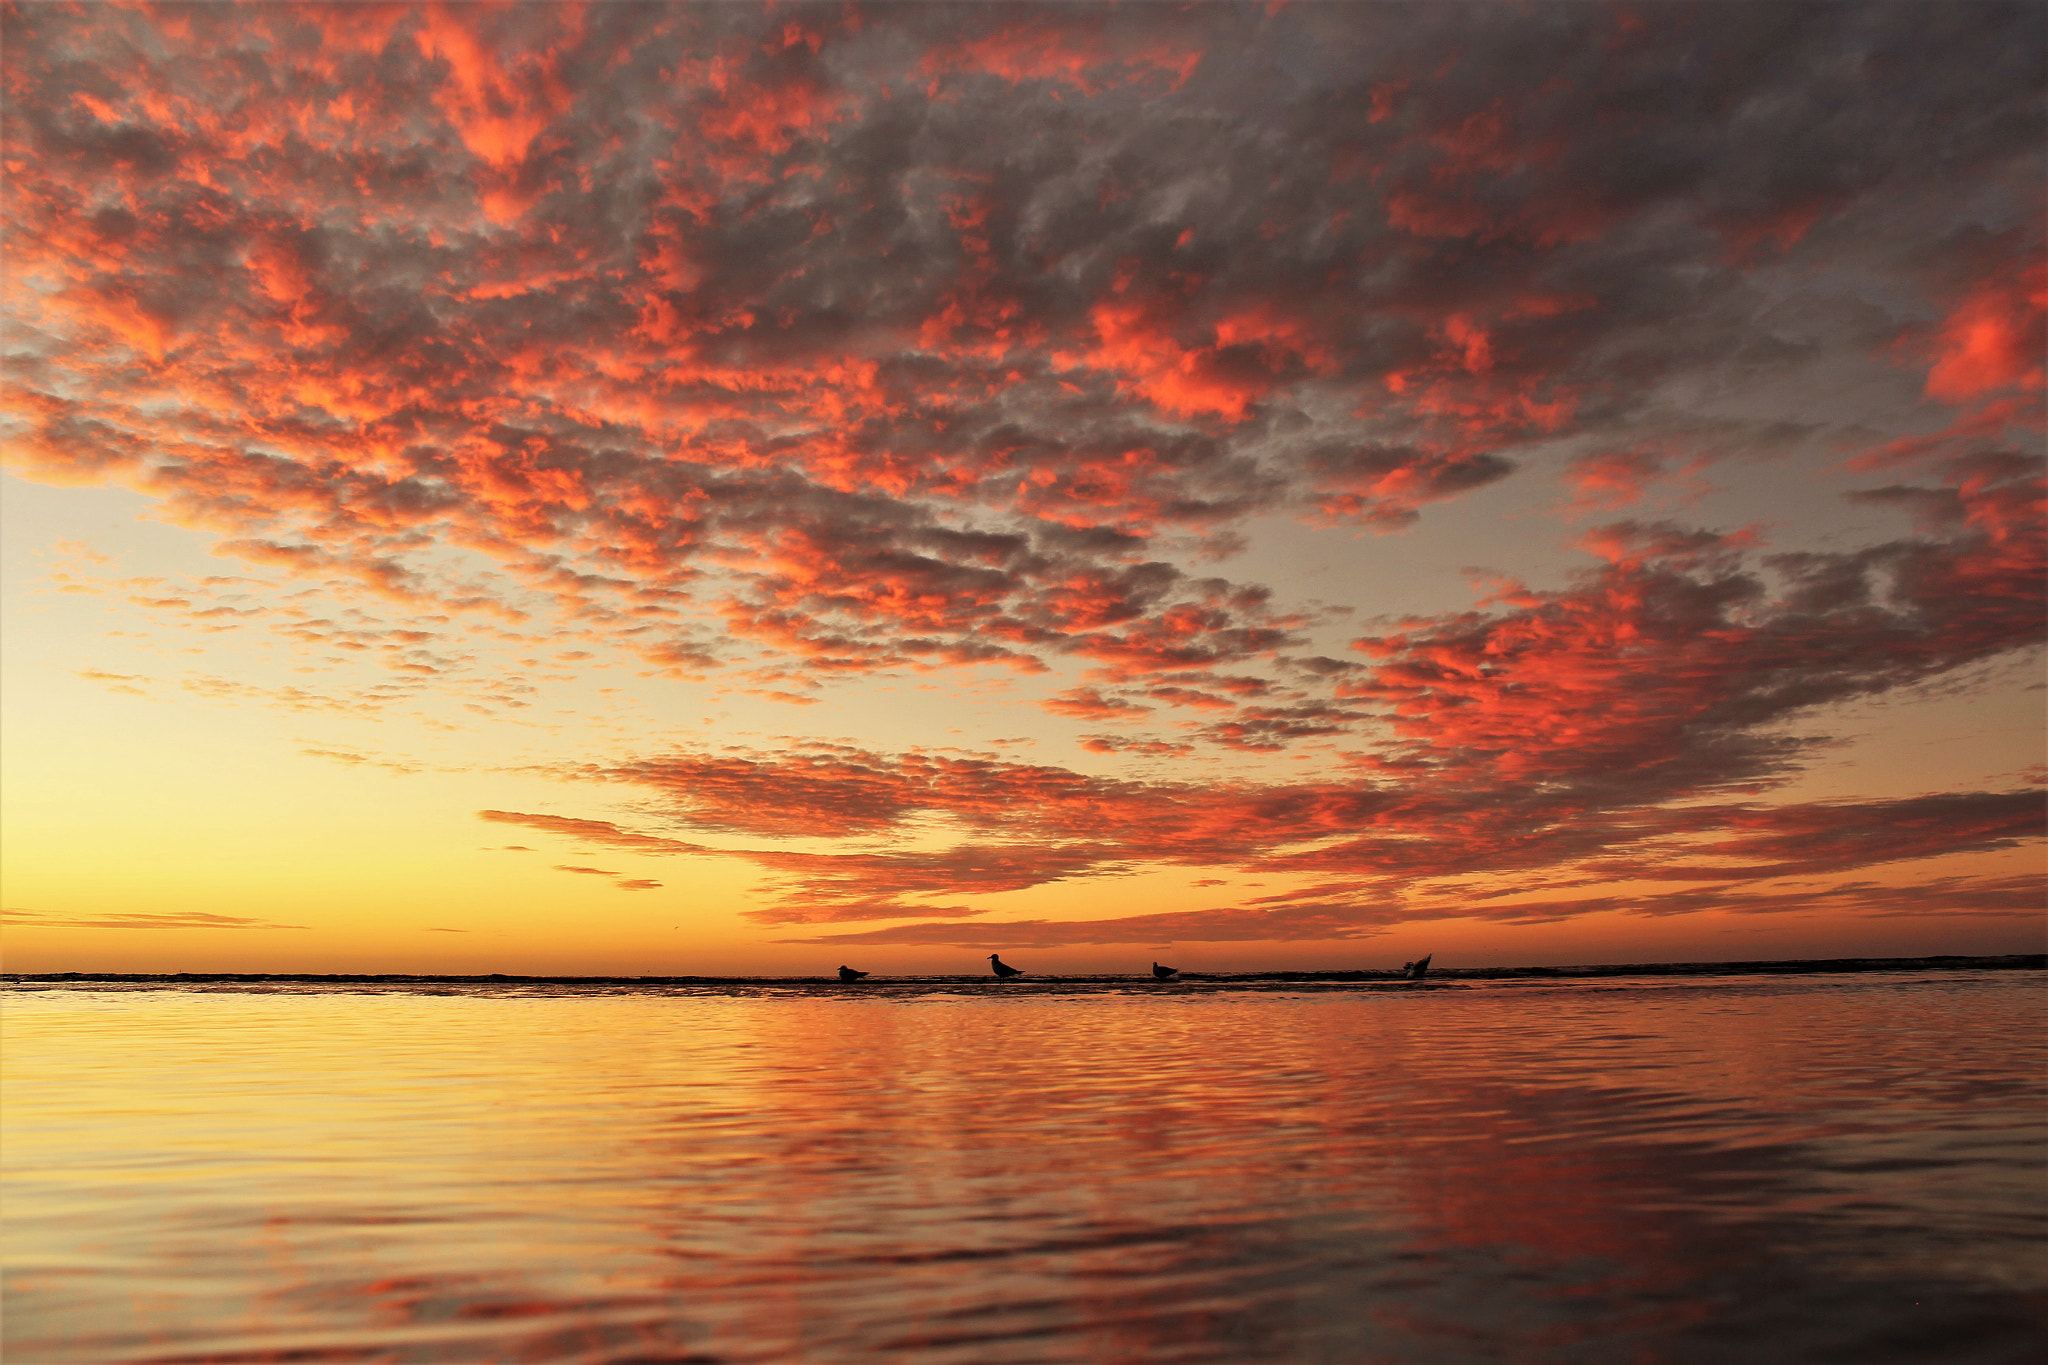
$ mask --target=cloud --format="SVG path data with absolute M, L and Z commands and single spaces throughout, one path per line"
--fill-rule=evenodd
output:
M 2004 389 L 2040 390 L 2043 383 L 2043 356 L 2039 338 L 2048 321 L 2048 265 L 2038 264 L 2018 277 L 1982 283 L 1958 302 L 1939 328 L 1935 345 L 1938 358 L 1928 372 L 1925 387 L 1928 396 L 1950 403 L 1969 400 Z
M 792 699 L 878 671 L 1098 665 L 1122 681 L 1263 663 L 1291 634 L 1254 585 L 1198 583 L 1161 553 L 1174 534 L 1223 545 L 1252 514 L 1288 514 L 1388 530 L 1516 475 L 1528 445 L 1562 433 L 1607 439 L 1650 420 L 1659 389 L 1707 382 L 1755 337 L 1748 278 L 1777 260 L 1835 253 L 1940 318 L 1909 347 L 1936 402 L 2029 390 L 2039 232 L 1972 233 L 1961 188 L 2031 182 L 2038 15 L 2021 6 L 1926 23 L 1902 10 L 1656 12 L 1455 10 L 1415 23 L 1391 10 L 1047 12 L 935 8 L 896 26 L 753 10 L 280 8 L 258 23 L 206 11 L 102 21 L 44 5 L 9 12 L 14 461 L 31 478 L 126 481 L 269 572 L 346 581 L 377 601 L 517 619 L 540 609 L 678 676 L 765 668 L 759 686 Z M 1578 470 L 1603 499 L 1642 491 L 1613 455 Z M 1845 321 L 1808 349 L 1869 354 L 1882 339 Z M 1974 261 L 1967 279 L 1937 269 L 1942 242 Z M 492 567 L 461 577 L 444 551 L 459 547 Z
M 719 849 L 621 829 L 608 822 L 485 810 L 480 818 L 528 825 L 574 838 L 650 854 L 688 853 L 739 858 L 768 871 L 775 907 L 751 912 L 748 917 L 767 924 L 871 918 L 967 916 L 983 911 L 959 905 L 936 905 L 918 898 L 935 894 L 982 894 L 1020 889 L 1078 875 L 1104 875 L 1114 855 L 1076 839 L 1053 848 L 1040 843 L 1029 847 L 965 844 L 937 853 L 814 854 L 762 848 Z M 839 768 L 783 777 L 776 785 L 786 795 L 808 778 L 840 781 L 849 769 Z M 791 832 L 788 813 L 781 818 L 755 822 L 749 832 L 775 834 Z M 611 876 L 618 874 L 581 865 L 556 865 L 554 870 Z M 617 883 L 625 889 L 654 889 L 661 883 L 631 878 Z M 816 816 L 830 823 L 831 814 L 818 810 Z
M 1427 882 L 1473 868 L 1540 879 L 1544 898 L 1600 878 L 1709 885 L 1625 904 L 1706 907 L 1777 876 L 1828 876 L 2035 838 L 2023 793 L 1954 791 L 1901 801 L 1767 802 L 1830 735 L 1827 707 L 1958 679 L 2043 640 L 2039 204 L 2040 7 L 1136 6 L 1107 12 L 986 6 L 783 12 L 741 6 L 96 8 L 9 9 L 7 459 L 29 479 L 128 486 L 248 569 L 232 578 L 102 578 L 75 564 L 51 580 L 222 641 L 274 641 L 330 677 L 303 687 L 85 670 L 104 686 L 325 714 L 379 717 L 432 692 L 487 720 L 529 709 L 545 672 L 612 665 L 810 708 L 876 679 L 992 679 L 1085 735 L 1089 763 L 1174 759 L 1175 782 L 962 754 L 688 749 L 562 765 L 646 796 L 638 821 L 756 845 L 726 850 L 602 820 L 490 810 L 479 816 L 609 851 L 744 858 L 763 872 L 762 924 L 979 918 L 978 897 L 1168 866 L 1308 877 L 1314 893 L 1172 921 L 1216 936 L 1347 937 L 1429 908 Z M 1560 476 L 1588 514 L 1579 574 L 1496 582 L 1483 602 L 1364 627 L 1346 653 L 1320 635 L 1379 586 L 1325 609 L 1219 572 L 1257 523 L 1389 534 Z M 1710 462 L 1813 460 L 1820 449 L 1862 514 L 1907 514 L 1909 535 L 1818 540 L 1671 520 Z M 1536 898 L 1487 913 L 1561 914 L 1575 901 Z M 499 670 L 486 652 L 515 640 L 537 660 Z M 923 821 L 955 832 L 951 848 L 911 844 Z
M 1507 611 L 1460 613 L 1353 643 L 1372 663 L 1367 675 L 1338 683 L 1337 695 L 1383 707 L 1396 740 L 1385 760 L 1424 764 L 1443 781 L 1549 782 L 1649 801 L 1754 783 L 1786 770 L 1805 746 L 1776 723 L 1836 701 L 1893 690 L 2042 640 L 2035 584 L 2048 569 L 2048 539 L 2026 525 L 2042 503 L 2036 469 L 1979 464 L 1980 476 L 1941 496 L 1954 499 L 1957 534 L 1939 541 L 1898 541 L 1853 553 L 1777 555 L 1766 560 L 1780 586 L 1744 566 L 1748 535 L 1713 535 L 1668 524 L 1618 523 L 1592 531 L 1585 543 L 1606 562 L 1574 588 L 1553 592 L 1509 591 Z
M 530 814 L 493 810 L 477 811 L 478 818 L 489 822 L 520 825 L 566 836 L 582 842 L 653 853 L 678 853 L 707 851 L 698 846 L 671 839 L 634 833 L 608 822 L 540 814 Z
M 748 912 L 747 918 L 765 924 L 832 922 L 860 919 L 972 917 L 987 912 L 980 908 L 957 904 L 935 904 L 921 897 L 995 894 L 1054 883 L 1070 878 L 1112 875 L 1121 869 L 1117 848 L 1076 840 L 1013 845 L 969 841 L 937 853 L 918 852 L 805 854 L 755 850 L 740 855 L 774 874 L 768 890 L 777 902 L 770 908 Z
M 403 775 L 415 774 L 421 770 L 415 765 L 399 761 L 376 758 L 353 751 L 307 747 L 303 747 L 298 751 L 305 756 L 326 758 L 352 766 L 367 766 L 380 768 Z
M 1458 914 L 1558 918 L 1610 908 L 1661 914 L 1733 906 L 1741 895 L 1780 896 L 1776 881 L 1863 872 L 1889 864 L 2016 848 L 2048 835 L 2048 801 L 2038 789 L 1939 793 L 1906 798 L 1780 803 L 1724 799 L 1728 790 L 1753 781 L 1758 750 L 1739 744 L 1709 757 L 1733 765 L 1740 784 L 1712 760 L 1681 764 L 1661 775 L 1587 770 L 1575 753 L 1557 754 L 1549 771 L 1530 769 L 1510 788 L 1493 779 L 1497 756 L 1410 769 L 1381 764 L 1375 782 L 1237 783 L 1119 779 L 977 755 L 787 755 L 759 758 L 674 754 L 601 774 L 646 789 L 677 825 L 739 835 L 848 841 L 826 852 L 739 846 L 714 852 L 761 867 L 770 904 L 747 915 L 761 924 L 978 918 L 990 908 L 970 898 L 1172 867 L 1230 867 L 1245 875 L 1296 874 L 1308 883 L 1174 923 L 1229 938 L 1339 938 L 1402 920 Z M 939 850 L 875 847 L 925 831 L 935 820 L 967 832 L 956 844 Z M 1597 883 L 1653 887 L 1659 883 L 1700 883 L 1688 889 L 1573 898 L 1571 889 Z M 1439 884 L 1477 872 L 1506 877 L 1530 902 L 1464 884 L 1441 890 Z M 1160 927 L 1142 916 L 1123 927 L 1149 937 Z M 1479 763 L 1479 781 L 1459 780 L 1465 762 Z
M 1788 728 L 1845 699 L 1893 692 L 2041 642 L 2037 586 L 2048 569 L 2038 528 L 2039 482 L 2032 463 L 1982 456 L 1939 497 L 1945 537 L 1896 541 L 1849 553 L 1754 556 L 1752 535 L 1706 533 L 1664 523 L 1614 523 L 1587 536 L 1602 563 L 1564 590 L 1503 589 L 1494 608 L 1419 619 L 1355 643 L 1365 667 L 1328 675 L 1343 705 L 1246 706 L 1208 729 L 1219 743 L 1254 749 L 1376 723 L 1384 740 L 1350 752 L 1352 777 L 1286 785 L 1164 783 L 1091 777 L 1053 766 L 934 754 L 671 755 L 615 765 L 604 776 L 657 792 L 679 820 L 699 828 L 759 836 L 840 838 L 886 834 L 930 814 L 1045 849 L 1045 872 L 1065 877 L 1076 849 L 1106 868 L 1132 860 L 1207 862 L 1406 879 L 1451 875 L 1463 868 L 1558 869 L 1593 858 L 1604 873 L 1701 880 L 1782 872 L 1849 869 L 1891 859 L 1996 847 L 2038 831 L 2040 810 L 2028 794 L 1948 793 L 1902 802 L 1804 806 L 1732 804 L 1781 782 L 1826 735 Z M 862 865 L 878 878 L 909 865 L 884 860 Z M 1681 838 L 1707 839 L 1726 836 L 1680 857 Z M 1125 741 L 1105 739 L 1094 750 L 1123 752 Z
M 1094 721 L 1105 721 L 1135 717 L 1149 713 L 1151 708 L 1111 698 L 1106 698 L 1094 688 L 1075 688 L 1042 702 L 1043 708 L 1054 714 Z
M 113 913 L 95 917 L 68 917 L 24 909 L 0 910 L 0 919 L 14 928 L 179 929 L 302 929 L 308 926 L 276 923 L 256 918 L 218 915 L 201 912 L 135 912 Z
M 1125 753 L 1151 757 L 1167 757 L 1184 755 L 1193 751 L 1193 744 L 1150 739 L 1130 738 L 1108 735 L 1086 735 L 1078 741 L 1080 747 L 1089 752 L 1106 754 Z
M 1524 923 L 1563 920 L 1590 913 L 1619 912 L 1652 917 L 1710 912 L 1747 915 L 1817 913 L 1863 917 L 2038 917 L 2044 890 L 2042 878 L 2025 875 L 2004 877 L 1949 876 L 1899 886 L 1857 880 L 1785 889 L 1707 887 L 1641 896 L 1616 895 L 1536 901 L 1477 908 L 1474 917 Z
M 1571 463 L 1566 476 L 1576 492 L 1575 509 L 1618 511 L 1643 499 L 1647 489 L 1664 474 L 1664 462 L 1655 455 L 1635 449 L 1600 452 L 1579 457 Z
M 978 921 L 965 930 L 953 926 L 915 925 L 863 932 L 779 940 L 783 942 L 813 944 L 876 944 L 1011 947 L 1056 947 L 1080 944 L 1166 944 L 1178 942 L 1327 941 L 1361 940 L 1385 932 L 1385 924 L 1374 924 L 1352 906 L 1333 911 L 1317 907 L 1276 910 L 1242 908 L 1143 915 L 1092 921 Z
M 1514 924 L 1557 922 L 1591 914 L 1615 913 L 1660 916 L 1713 912 L 1744 915 L 1823 914 L 1868 917 L 1944 917 L 2039 918 L 2044 886 L 2037 876 L 1987 877 L 1952 876 L 1899 886 L 1859 881 L 1781 890 L 1707 888 L 1645 896 L 1611 895 L 1481 906 L 1450 900 L 1404 904 L 1362 904 L 1355 901 L 1271 907 L 1254 906 L 1121 917 L 1092 921 L 980 920 L 967 927 L 926 924 L 780 940 L 800 944 L 1049 948 L 1086 944 L 1146 944 L 1244 942 L 1344 942 L 1373 938 L 1395 925 L 1468 917 Z
M 149 696 L 148 685 L 155 680 L 136 675 L 117 674 L 99 670 L 75 670 L 74 675 L 84 680 L 101 684 L 113 691 L 142 696 Z

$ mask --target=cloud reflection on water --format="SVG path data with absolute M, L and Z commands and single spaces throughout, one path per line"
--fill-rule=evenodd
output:
M 843 999 L 62 991 L 9 992 L 10 1358 L 60 1365 L 138 1361 L 827 1361 L 882 1356 L 938 1365 L 1043 1360 L 1565 1361 L 1895 1359 L 2006 1360 L 2025 1338 L 2026 1257 L 2042 1134 L 2033 973 L 1586 987 L 1516 985 L 1412 995 Z

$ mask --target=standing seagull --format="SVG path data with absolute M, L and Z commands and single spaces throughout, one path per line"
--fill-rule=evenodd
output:
M 1009 966 L 1001 961 L 998 954 L 990 953 L 989 958 L 995 976 L 1000 979 L 1005 979 L 1023 974 L 1022 970 Z
M 1155 978 L 1165 980 L 1175 977 L 1178 973 L 1178 969 L 1167 966 L 1163 966 L 1155 961 L 1152 965 L 1152 972 Z
M 863 978 L 870 973 L 858 970 L 843 965 L 838 968 L 839 979 L 844 982 L 852 982 Z

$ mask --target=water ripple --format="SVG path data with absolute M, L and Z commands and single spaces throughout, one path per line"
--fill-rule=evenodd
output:
M 857 992 L 487 986 L 433 994 L 411 989 L 14 989 L 6 995 L 6 1359 L 28 1365 L 313 1361 L 692 1365 L 887 1359 L 937 1365 L 1099 1362 L 1619 1362 L 2016 1361 L 2035 1343 L 2045 1270 L 2039 1173 L 2048 1142 L 2039 974 L 1979 973 L 1627 983 L 1473 982 L 1398 992 L 1359 983 L 1277 989 L 963 989 L 957 982 Z

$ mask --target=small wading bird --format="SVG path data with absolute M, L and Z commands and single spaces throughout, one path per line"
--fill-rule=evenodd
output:
M 1175 977 L 1178 973 L 1178 969 L 1168 966 L 1163 966 L 1155 961 L 1152 965 L 1152 972 L 1155 978 L 1165 980 Z
M 863 978 L 870 973 L 842 965 L 838 968 L 839 979 L 845 982 L 856 981 Z
M 1008 965 L 1001 961 L 998 954 L 992 952 L 989 957 L 993 972 L 998 979 L 1005 979 L 1023 974 L 1021 970 Z

